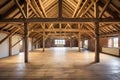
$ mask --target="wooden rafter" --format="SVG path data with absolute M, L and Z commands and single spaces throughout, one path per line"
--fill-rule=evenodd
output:
M 76 13 L 77 13 L 80 6 L 82 2 L 82 0 L 79 0 L 78 4 L 77 5 L 73 14 L 72 17 L 75 17 Z
M 112 0 L 108 0 L 104 7 L 103 8 L 101 12 L 102 13 L 100 13 L 98 18 L 101 18 L 104 13 L 106 9 L 109 5 Z
M 100 4 L 99 2 L 100 7 L 99 8 L 100 14 L 98 18 L 102 18 L 100 19 L 95 19 L 97 18 L 93 15 L 94 9 L 93 5 L 95 0 L 89 1 L 91 0 L 76 0 L 78 1 L 72 0 L 63 0 L 63 6 L 62 4 L 63 10 L 62 15 L 65 17 L 70 17 L 71 15 L 71 18 L 60 18 L 62 19 L 56 18 L 50 18 L 53 17 L 57 17 L 58 9 L 61 8 L 57 5 L 61 3 L 58 3 L 59 0 L 26 0 L 29 5 L 30 9 L 29 10 L 29 19 L 22 19 L 20 18 L 23 17 L 25 18 L 24 14 L 25 14 L 23 10 L 22 10 L 24 6 L 23 4 L 20 5 L 19 1 L 17 0 L 13 0 L 18 2 L 18 3 L 15 2 L 17 5 L 19 9 L 17 9 L 13 12 L 11 12 L 9 16 L 4 20 L 0 20 L 0 23 L 9 24 L 5 27 L 1 27 L 1 30 L 5 30 L 10 31 L 14 29 L 15 26 L 17 27 L 19 27 L 18 23 L 23 25 L 24 22 L 26 22 L 33 25 L 29 25 L 30 29 L 29 32 L 31 32 L 31 36 L 33 37 L 35 36 L 36 38 L 40 35 L 36 33 L 42 33 L 42 31 L 38 32 L 39 30 L 36 30 L 38 28 L 38 29 L 42 29 L 40 28 L 44 26 L 42 24 L 41 27 L 39 23 L 45 23 L 46 27 L 51 30 L 46 30 L 46 34 L 51 33 L 55 33 L 55 34 L 59 33 L 60 36 L 60 33 L 59 31 L 58 33 L 56 29 L 55 32 L 52 31 L 54 30 L 56 26 L 55 27 L 51 25 L 58 23 L 63 25 L 67 23 L 66 27 L 65 28 L 71 31 L 64 30 L 64 28 L 62 28 L 63 32 L 61 34 L 64 33 L 64 35 L 70 34 L 73 28 L 74 28 L 71 23 L 76 23 L 74 24 L 82 23 L 84 26 L 79 30 L 84 29 L 89 30 L 89 33 L 91 33 L 93 37 L 94 31 L 94 27 L 93 23 L 99 21 L 100 25 L 100 26 L 99 30 L 100 34 L 111 33 L 117 31 L 119 31 L 119 25 L 113 25 L 115 24 L 119 24 L 120 22 L 119 15 L 116 15 L 120 13 L 119 8 L 117 8 L 117 6 L 110 1 L 112 0 L 105 1 L 101 1 L 99 0 Z M 22 29 L 17 33 L 19 33 L 23 35 L 24 32 L 21 31 L 23 31 L 23 27 L 20 28 Z M 88 24 L 88 26 L 86 28 L 85 25 L 87 22 Z M 35 26 L 34 28 L 34 24 L 38 24 L 36 28 Z M 33 26 L 33 31 L 34 29 L 37 31 L 35 31 L 32 32 L 32 28 Z M 7 19 L 11 17 L 16 19 Z M 33 19 L 32 17 L 39 17 Z M 106 25 L 106 23 L 111 23 L 108 25 Z M 102 4 L 101 4 L 102 2 L 107 2 Z M 73 32 L 77 33 L 76 32 L 75 29 Z M 67 28 L 70 26 L 71 26 L 71 28 Z M 107 18 L 107 17 L 111 17 L 112 18 Z M 39 8 L 35 8 L 35 6 L 37 7 Z M 114 14 L 112 13 L 117 12 Z M 100 27 L 103 26 L 103 28 Z M 54 12 L 53 14 L 51 13 Z M 18 19 L 19 17 L 20 19 Z M 16 25 L 14 26 L 12 25 Z M 60 8 L 57 8 L 58 7 Z M 22 12 L 22 15 L 21 14 Z M 79 17 L 81 18 L 78 18 Z M 88 19 L 85 19 L 86 18 Z M 46 24 L 47 23 L 49 24 Z M 112 26 L 109 26 L 110 25 Z
M 42 40 L 42 36 L 44 35 L 41 35 L 32 43 L 35 44 L 39 41 Z
M 42 17 L 44 17 L 44 14 L 43 16 L 42 12 L 37 4 L 38 3 L 34 0 L 31 0 L 31 3 L 34 8 L 38 14 Z
M 43 6 L 43 4 L 41 0 L 38 0 L 42 11 L 45 17 L 47 17 L 45 10 Z
M 20 11 L 23 16 L 23 18 L 26 18 L 25 12 L 24 11 L 21 7 L 21 6 L 18 1 L 19 0 L 14 0 L 14 1 L 17 5 Z
M 78 12 L 76 16 L 78 16 L 79 18 L 79 16 L 85 8 L 86 5 L 88 4 L 89 0 L 86 0 Z
M 114 6 L 112 2 L 110 5 L 114 10 L 120 14 L 120 11 L 115 5 Z
M 94 4 L 93 0 L 92 3 L 88 6 L 90 7 L 86 7 L 88 8 L 82 13 L 81 13 L 80 17 L 83 17 L 92 6 Z

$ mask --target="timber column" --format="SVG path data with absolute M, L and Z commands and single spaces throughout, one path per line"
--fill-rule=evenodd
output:
M 78 36 L 78 50 L 80 53 L 80 44 L 81 36 L 79 31 Z
M 80 53 L 80 42 L 81 38 L 80 29 L 80 24 L 78 24 L 79 33 L 78 34 L 78 50 Z
M 100 60 L 100 56 L 99 51 L 100 53 L 99 48 L 99 21 L 95 21 L 97 22 L 94 22 L 95 30 L 95 62 L 99 62 Z M 98 12 L 99 14 L 98 6 L 98 0 L 93 0 L 95 1 L 94 4 L 94 17 L 96 18 L 100 17 L 99 16 Z
M 99 22 L 95 22 L 95 62 L 99 62 L 100 61 L 99 48 L 100 44 L 99 46 Z
M 45 50 L 45 24 L 44 22 L 43 31 L 43 53 Z
M 26 22 L 24 22 L 24 49 L 25 59 L 25 63 L 29 62 L 28 61 L 28 35 L 29 37 L 28 30 L 28 23 Z
M 24 56 L 25 60 L 24 58 L 25 61 L 23 62 L 28 63 L 28 52 L 29 54 L 28 48 L 29 44 L 28 46 L 28 39 L 29 35 L 28 30 L 29 32 L 28 22 L 25 21 L 24 24 L 24 53 L 25 55 Z M 24 12 L 26 16 L 26 17 L 23 18 L 27 19 L 28 17 L 28 5 L 26 1 L 25 0 L 24 7 Z
M 70 37 L 70 46 L 72 49 L 72 37 Z
M 13 55 L 12 54 L 12 37 L 13 36 L 9 37 L 9 56 Z

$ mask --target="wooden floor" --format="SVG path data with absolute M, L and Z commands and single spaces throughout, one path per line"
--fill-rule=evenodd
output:
M 94 52 L 90 52 L 86 51 L 78 52 L 78 49 L 76 48 L 49 48 L 44 52 L 40 49 L 35 50 L 29 54 L 29 63 L 27 64 L 24 63 L 24 57 L 23 53 L 19 53 L 21 54 L 7 58 L 0 59 L 0 80 L 120 80 L 120 58 L 115 57 L 103 54 L 99 55 L 101 56 L 101 62 L 99 63 L 94 63 Z

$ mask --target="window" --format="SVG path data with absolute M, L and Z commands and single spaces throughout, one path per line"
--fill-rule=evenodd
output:
M 113 41 L 114 45 L 112 46 L 117 47 L 118 47 L 118 38 L 117 37 L 113 39 Z
M 84 48 L 86 48 L 87 50 L 88 46 L 88 40 L 85 40 L 84 43 Z
M 118 47 L 118 37 L 111 37 L 110 39 L 109 37 L 108 43 L 108 47 Z
M 63 39 L 56 39 L 55 41 L 55 45 L 65 45 L 65 40 Z

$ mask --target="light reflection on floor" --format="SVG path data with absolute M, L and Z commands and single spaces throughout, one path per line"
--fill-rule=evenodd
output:
M 3 77 L 6 80 L 10 80 L 6 78 L 19 78 L 15 80 L 23 80 L 20 78 L 26 78 L 29 80 L 34 80 L 34 78 L 38 78 L 38 80 L 58 80 L 56 79 L 63 80 L 119 80 L 120 70 L 120 58 L 103 54 L 100 54 L 100 63 L 94 63 L 94 54 L 96 53 L 92 52 L 83 50 L 80 51 L 82 52 L 78 52 L 78 48 L 73 48 L 58 47 L 54 48 L 46 48 L 44 53 L 43 51 L 42 53 L 42 49 L 37 49 L 32 52 L 30 52 L 29 57 L 29 63 L 27 64 L 24 63 L 24 53 L 21 53 L 18 55 L 7 58 L 0 59 L 0 80 L 4 80 Z

